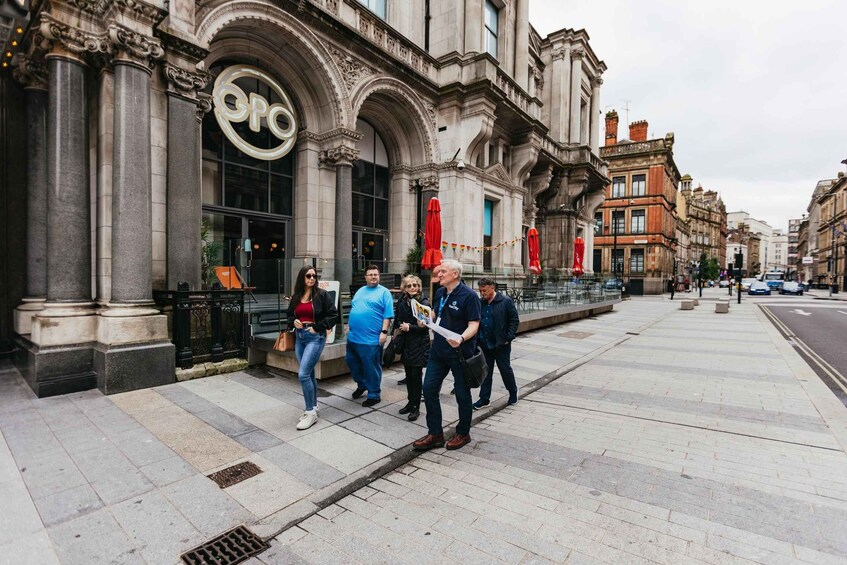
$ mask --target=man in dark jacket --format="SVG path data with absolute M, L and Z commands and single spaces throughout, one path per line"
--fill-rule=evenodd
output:
M 473 404 L 474 409 L 479 409 L 489 404 L 491 392 L 495 361 L 509 395 L 508 406 L 518 402 L 518 392 L 514 372 L 510 363 L 511 343 L 515 338 L 519 323 L 518 313 L 512 299 L 496 291 L 495 281 L 484 277 L 478 283 L 481 299 L 480 345 L 488 366 L 488 374 L 481 386 L 479 400 Z

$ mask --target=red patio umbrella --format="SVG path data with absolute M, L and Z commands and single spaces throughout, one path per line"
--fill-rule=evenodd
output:
M 431 269 L 442 263 L 442 254 L 440 250 L 442 233 L 440 213 L 441 212 L 440 203 L 437 198 L 431 198 L 428 204 L 426 226 L 424 240 L 424 251 L 421 266 L 425 269 Z
M 539 234 L 535 228 L 530 228 L 527 233 L 527 240 L 529 256 L 529 268 L 530 272 L 537 275 L 541 273 L 540 256 L 540 249 Z
M 583 262 L 585 247 L 584 240 L 580 237 L 576 237 L 574 245 L 574 258 L 572 271 L 574 276 L 578 278 L 584 273 Z

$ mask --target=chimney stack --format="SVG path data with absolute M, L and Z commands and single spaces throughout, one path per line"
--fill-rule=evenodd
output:
M 642 142 L 647 140 L 648 128 L 648 122 L 645 120 L 640 120 L 630 124 L 630 141 Z
M 605 114 L 606 125 L 605 146 L 617 145 L 618 121 L 618 116 L 617 111 L 613 110 Z

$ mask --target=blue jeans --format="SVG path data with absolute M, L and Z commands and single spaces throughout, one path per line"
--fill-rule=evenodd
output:
M 317 408 L 317 384 L 315 374 L 315 367 L 319 361 L 326 342 L 326 337 L 324 333 L 313 333 L 305 329 L 296 329 L 295 353 L 299 364 L 298 376 L 302 387 L 306 411 Z
M 479 400 L 490 401 L 493 379 L 494 366 L 495 362 L 502 378 L 504 384 L 511 397 L 517 397 L 517 387 L 514 372 L 510 364 L 511 344 L 507 344 L 493 349 L 481 348 L 487 363 L 488 369 L 487 376 L 480 388 Z
M 368 399 L 381 399 L 381 386 L 382 368 L 381 364 L 382 352 L 382 346 L 378 344 L 374 345 L 359 344 L 347 341 L 346 361 L 352 377 L 359 388 L 366 389 Z
M 458 407 L 459 421 L 455 433 L 465 435 L 469 434 L 473 409 L 470 389 L 465 385 L 462 367 L 458 355 L 452 355 L 448 357 L 441 357 L 431 352 L 429 358 L 423 388 L 426 411 L 426 420 L 429 434 L 438 435 L 443 434 L 440 394 L 443 381 L 448 373 L 452 371 L 455 387 L 455 396 Z

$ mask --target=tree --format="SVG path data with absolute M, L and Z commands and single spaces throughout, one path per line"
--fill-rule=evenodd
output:
M 201 226 L 201 270 L 202 280 L 204 288 L 209 288 L 216 279 L 215 270 L 215 266 L 221 265 L 222 260 L 220 255 L 224 245 L 220 242 L 209 241 L 211 226 L 207 219 L 203 219 Z

